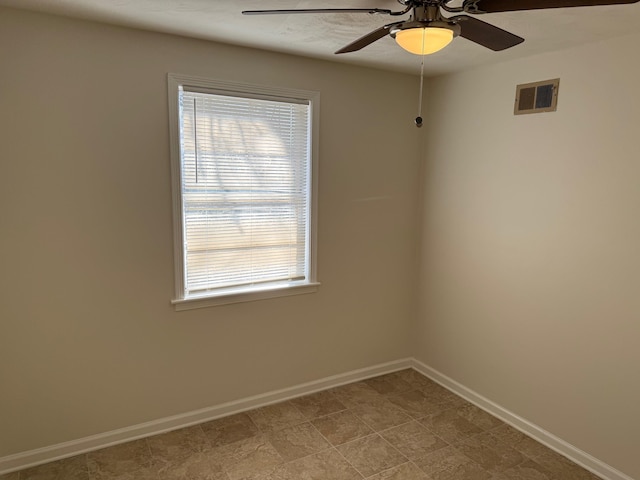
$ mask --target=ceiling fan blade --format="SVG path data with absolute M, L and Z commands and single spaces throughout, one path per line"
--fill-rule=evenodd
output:
M 273 10 L 250 10 L 242 11 L 242 15 L 257 15 L 298 14 L 321 13 L 358 13 L 381 14 L 391 14 L 392 10 L 373 8 L 357 8 L 345 9 L 341 8 L 337 9 L 331 8 L 325 9 L 295 9 Z
M 390 33 L 390 29 L 394 26 L 404 22 L 395 22 L 379 28 L 363 36 L 358 39 L 335 52 L 335 54 L 339 54 L 357 51 L 380 39 L 384 37 Z
M 501 51 L 522 43 L 524 39 L 500 28 L 470 16 L 461 15 L 448 19 L 454 21 L 460 26 L 461 30 L 460 36 L 494 51 Z
M 359 50 L 388 35 L 394 25 L 399 25 L 403 22 L 394 22 L 379 28 L 373 31 L 368 33 L 357 40 L 343 47 L 339 50 L 335 52 L 336 54 L 340 53 L 344 53 L 355 52 Z
M 468 13 L 489 13 L 528 10 L 560 8 L 590 6 L 628 4 L 636 3 L 640 0 L 464 0 L 463 5 L 464 11 Z

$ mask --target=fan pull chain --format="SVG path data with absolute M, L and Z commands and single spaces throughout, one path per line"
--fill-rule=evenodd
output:
M 422 109 L 423 88 L 424 70 L 424 54 L 421 57 L 421 66 L 420 85 L 419 94 L 418 111 L 418 115 L 415 120 L 415 123 L 418 128 L 422 127 L 423 120 L 421 115 Z

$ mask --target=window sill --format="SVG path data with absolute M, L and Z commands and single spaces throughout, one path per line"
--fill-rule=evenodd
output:
M 279 286 L 257 290 L 228 292 L 211 294 L 180 299 L 176 299 L 171 302 L 174 306 L 176 311 L 181 311 L 223 305 L 248 302 L 280 297 L 305 294 L 313 293 L 317 291 L 320 283 L 316 282 L 296 285 Z

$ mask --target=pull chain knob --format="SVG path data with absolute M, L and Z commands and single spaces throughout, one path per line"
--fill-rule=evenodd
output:
M 423 124 L 422 111 L 423 88 L 424 72 L 424 54 L 421 57 L 421 63 L 420 86 L 419 90 L 418 111 L 418 115 L 415 119 L 415 123 L 416 127 L 421 128 Z M 424 35 L 424 29 L 423 31 L 423 37 Z

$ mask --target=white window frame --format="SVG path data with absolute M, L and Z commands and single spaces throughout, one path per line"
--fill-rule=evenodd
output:
M 219 80 L 169 73 L 168 79 L 169 116 L 173 213 L 175 298 L 171 301 L 176 310 L 183 310 L 309 293 L 315 292 L 320 284 L 316 278 L 317 224 L 317 200 L 319 109 L 320 92 L 257 85 Z M 212 291 L 199 295 L 185 295 L 185 268 L 181 166 L 179 91 L 181 87 L 185 89 L 198 89 L 220 94 L 225 92 L 249 97 L 254 96 L 278 97 L 286 99 L 301 99 L 309 102 L 311 110 L 310 181 L 310 195 L 308 246 L 308 277 L 303 281 L 288 284 L 232 288 L 221 291 Z

